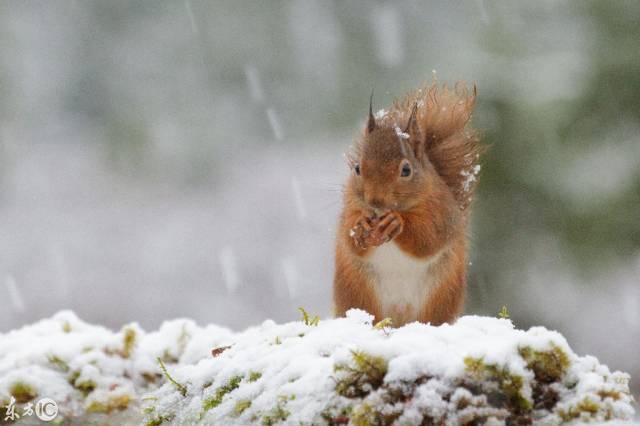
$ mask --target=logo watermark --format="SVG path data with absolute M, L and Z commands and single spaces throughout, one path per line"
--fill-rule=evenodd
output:
M 17 407 L 15 398 L 12 396 L 8 404 L 5 408 L 5 413 L 4 422 L 10 421 L 12 422 L 18 420 L 22 417 L 29 417 L 34 415 L 44 422 L 48 422 L 54 420 L 58 414 L 58 407 L 56 402 L 50 398 L 42 398 L 36 402 L 35 406 L 30 402 L 24 405 L 22 409 L 22 413 L 17 412 Z
M 46 422 L 52 420 L 56 418 L 58 413 L 58 407 L 56 403 L 53 399 L 47 398 L 42 398 L 36 403 L 35 410 L 36 416 L 41 420 Z

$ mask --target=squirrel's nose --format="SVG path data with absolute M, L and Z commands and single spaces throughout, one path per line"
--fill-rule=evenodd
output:
M 385 206 L 385 204 L 383 200 L 379 198 L 369 198 L 371 199 L 367 200 L 367 204 L 372 208 L 377 209 L 383 209 Z

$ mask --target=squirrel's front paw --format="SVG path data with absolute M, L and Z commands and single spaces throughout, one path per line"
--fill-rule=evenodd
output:
M 363 250 L 371 246 L 376 246 L 385 242 L 380 240 L 380 235 L 376 231 L 380 220 L 378 218 L 374 218 L 363 215 L 356 221 L 356 224 L 350 229 L 350 236 L 354 241 L 357 248 Z
M 390 212 L 381 217 L 375 231 L 375 233 L 379 234 L 379 238 L 384 242 L 387 242 L 392 240 L 400 234 L 403 230 L 404 225 L 404 221 L 399 213 L 395 212 Z

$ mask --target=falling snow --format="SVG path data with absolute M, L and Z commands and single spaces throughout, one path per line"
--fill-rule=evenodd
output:
M 469 170 L 463 170 L 459 173 L 466 179 L 462 183 L 462 188 L 464 192 L 469 192 L 470 189 L 473 183 L 477 181 L 477 176 L 481 169 L 481 165 L 476 165 Z
M 237 263 L 234 251 L 231 246 L 225 246 L 221 251 L 219 255 L 219 260 L 222 270 L 224 281 L 228 291 L 232 294 L 238 286 L 239 281 Z
M 279 141 L 283 139 L 283 132 L 282 127 L 275 109 L 271 108 L 267 108 L 266 112 L 270 126 L 274 135 L 275 139 Z
M 252 64 L 247 64 L 244 69 L 247 82 L 251 98 L 254 102 L 259 103 L 263 102 L 265 97 L 259 73 L 256 67 Z
M 402 22 L 402 18 L 397 8 L 391 3 L 383 3 L 372 8 L 372 13 L 371 26 L 375 37 L 377 58 L 380 63 L 388 67 L 396 66 L 402 63 L 405 55 L 404 50 L 404 35 L 402 31 L 403 26 Z
M 184 1 L 186 10 L 188 15 L 191 27 L 194 34 L 198 33 L 197 23 L 196 25 L 195 17 L 190 3 L 190 0 L 186 0 Z
M 483 24 L 487 25 L 490 23 L 489 16 L 484 0 L 476 0 L 480 14 L 480 17 Z
M 9 299 L 15 311 L 19 312 L 23 312 L 25 308 L 24 302 L 15 280 L 12 276 L 7 276 L 5 279 L 5 284 L 7 291 L 9 295 Z
M 295 299 L 298 294 L 298 272 L 293 258 L 289 257 L 284 257 L 282 260 L 282 269 L 284 276 L 289 296 L 291 299 Z
M 294 198 L 295 205 L 298 218 L 300 221 L 304 221 L 307 216 L 307 210 L 303 198 L 298 179 L 294 176 L 291 180 L 291 186 Z

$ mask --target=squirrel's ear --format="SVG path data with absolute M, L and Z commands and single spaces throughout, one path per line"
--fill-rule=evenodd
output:
M 416 101 L 412 108 L 411 113 L 406 126 L 404 132 L 412 136 L 412 137 L 419 136 L 419 129 L 416 118 L 418 105 Z
M 418 107 L 417 102 L 413 105 L 410 116 L 406 125 L 404 132 L 410 135 L 410 139 L 409 140 L 417 159 L 420 157 L 424 150 L 422 138 L 419 126 L 417 122 L 417 111 Z
M 370 96 L 370 100 L 369 113 L 367 127 L 367 133 L 371 133 L 376 127 L 376 124 L 375 119 L 372 112 L 372 108 L 373 90 L 372 91 Z

